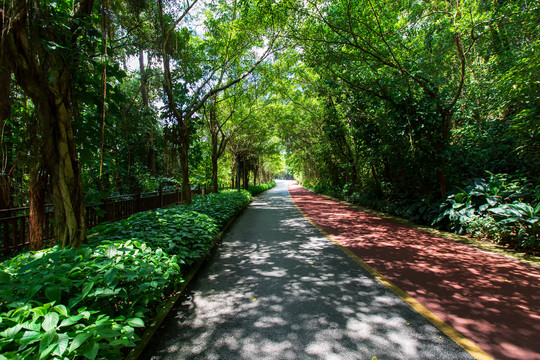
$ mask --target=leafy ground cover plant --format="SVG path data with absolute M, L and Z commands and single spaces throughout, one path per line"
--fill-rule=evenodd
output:
M 235 215 L 237 211 L 250 201 L 252 197 L 249 191 L 243 190 L 239 191 L 235 190 L 223 190 L 218 193 L 214 193 L 206 195 L 195 195 L 190 205 L 186 205 L 186 209 L 190 209 L 199 213 L 204 214 L 214 219 L 219 226 L 223 226 Z
M 122 359 L 129 348 L 135 346 L 143 329 L 155 316 L 157 307 L 177 288 L 190 265 L 207 253 L 219 229 L 218 221 L 205 214 L 193 211 L 196 207 L 219 216 L 220 222 L 233 216 L 252 198 L 248 191 L 227 191 L 213 196 L 214 201 L 204 201 L 203 197 L 195 199 L 193 207 L 182 205 L 140 213 L 121 221 L 102 224 L 93 229 L 90 243 L 78 249 L 62 249 L 55 247 L 36 252 L 26 252 L 0 264 L 0 359 Z M 216 206 L 217 211 L 211 212 L 212 204 Z
M 188 266 L 199 259 L 207 250 L 218 230 L 218 226 L 213 219 L 201 213 L 189 210 L 180 204 L 172 207 L 137 213 L 126 219 L 110 223 L 101 224 L 93 228 L 92 232 L 98 234 L 92 237 L 92 242 L 102 242 L 106 240 L 117 240 L 128 239 L 143 242 L 152 247 L 161 249 L 169 254 L 177 256 L 179 265 Z
M 144 243 L 130 240 L 123 242 L 110 242 L 96 246 L 85 246 L 79 249 L 61 249 L 57 247 L 33 253 L 24 253 L 0 265 L 0 315 L 2 320 L 0 324 L 0 356 L 9 359 L 54 359 L 97 358 L 122 358 L 122 348 L 133 345 L 138 338 L 134 328 L 144 327 L 151 308 L 156 306 L 161 300 L 182 278 L 176 256 L 170 256 L 160 249 L 152 249 Z
M 271 182 L 271 183 L 256 185 L 249 185 L 248 190 L 252 195 L 253 196 L 257 195 L 275 186 L 276 184 L 275 182 Z

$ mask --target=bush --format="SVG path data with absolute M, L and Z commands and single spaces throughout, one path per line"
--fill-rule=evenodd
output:
M 207 215 L 216 221 L 219 226 L 223 226 L 235 215 L 237 211 L 250 201 L 252 197 L 248 191 L 244 190 L 239 191 L 235 190 L 223 190 L 218 193 L 214 193 L 206 195 L 195 195 L 191 204 L 184 207 L 186 208 Z
M 2 301 L 0 308 L 0 345 L 2 356 L 12 359 L 65 358 L 94 358 L 99 354 L 100 358 L 123 358 L 121 349 L 127 346 L 133 346 L 138 338 L 134 328 L 144 327 L 151 307 L 155 307 L 161 300 L 181 279 L 177 256 L 170 256 L 160 249 L 153 249 L 143 243 L 131 240 L 123 242 L 110 242 L 96 246 L 85 246 L 79 249 L 61 249 L 57 247 L 33 253 L 24 253 L 0 265 L 0 297 Z
M 33 359 L 52 358 L 65 359 L 86 358 L 119 359 L 124 357 L 127 349 L 135 345 L 143 328 L 156 316 L 156 309 L 183 281 L 182 276 L 191 264 L 207 253 L 221 224 L 227 221 L 251 199 L 249 192 L 227 191 L 205 197 L 196 197 L 190 206 L 182 205 L 135 214 L 128 219 L 99 225 L 90 232 L 99 232 L 91 238 L 91 243 L 78 249 L 61 249 L 56 247 L 36 252 L 26 252 L 0 264 L 0 359 Z
M 271 183 L 256 185 L 249 185 L 249 189 L 247 190 L 252 194 L 250 195 L 255 196 L 271 188 L 277 185 L 276 184 L 275 182 L 271 182 Z
M 172 207 L 137 213 L 126 219 L 110 223 L 104 223 L 93 228 L 91 232 L 98 232 L 92 238 L 92 242 L 101 242 L 107 240 L 119 240 L 128 239 L 143 242 L 154 248 L 159 248 L 171 255 L 177 255 L 179 264 L 190 265 L 205 254 L 218 230 L 218 223 L 208 216 L 197 212 L 188 210 L 185 206 L 180 205 Z
M 538 200 L 538 188 L 534 188 L 529 184 L 523 184 L 523 179 L 512 179 L 505 175 L 487 173 L 491 176 L 487 180 L 479 178 L 472 180 L 464 189 L 458 188 L 458 191 L 451 195 L 441 204 L 439 216 L 432 223 L 460 234 L 469 233 L 499 242 L 506 243 L 514 247 L 524 249 L 536 249 L 540 248 L 539 234 L 540 230 L 538 223 L 540 212 L 540 205 L 532 203 Z

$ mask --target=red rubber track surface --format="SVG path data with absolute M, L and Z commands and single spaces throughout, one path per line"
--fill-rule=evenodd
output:
M 315 194 L 297 185 L 289 185 L 289 191 L 294 201 L 306 216 L 348 249 L 402 289 L 436 315 L 496 359 L 540 359 L 540 268 L 506 257 L 443 238 L 433 234 L 364 212 Z

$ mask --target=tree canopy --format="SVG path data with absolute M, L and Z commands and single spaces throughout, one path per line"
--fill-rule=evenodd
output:
M 161 184 L 179 183 L 184 201 L 190 202 L 192 184 L 209 184 L 216 192 L 220 181 L 237 186 L 237 169 L 242 169 L 241 183 L 268 181 L 277 175 L 289 173 L 305 185 L 425 222 L 453 228 L 466 221 L 487 236 L 485 220 L 501 221 L 502 207 L 518 202 L 535 208 L 539 200 L 540 140 L 540 59 L 536 54 L 540 45 L 540 10 L 538 2 L 519 0 L 510 2 L 470 0 L 461 1 L 283 0 L 279 1 L 211 0 L 101 0 L 13 1 L 2 3 L 0 62 L 0 208 L 53 203 L 59 244 L 78 247 L 85 239 L 84 205 L 111 195 L 153 190 Z M 490 189 L 481 202 L 471 190 L 479 181 L 498 181 L 505 190 L 518 189 L 514 198 L 502 201 L 502 195 Z M 538 239 L 538 229 L 521 225 L 502 235 Z M 456 213 L 448 212 L 449 201 L 454 201 Z M 494 211 L 479 207 L 493 202 Z M 455 194 L 462 192 L 468 196 L 458 201 Z

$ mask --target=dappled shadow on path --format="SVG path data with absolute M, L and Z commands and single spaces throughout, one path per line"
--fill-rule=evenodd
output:
M 475 342 L 486 352 L 498 359 L 540 359 L 540 268 L 450 240 L 373 215 L 324 198 L 298 186 L 290 186 L 290 192 L 298 206 L 323 229 L 382 274 L 391 280 L 434 313 L 457 330 Z
M 297 211 L 286 195 L 286 187 L 281 187 L 256 199 L 228 233 L 221 247 L 214 255 L 178 308 L 173 311 L 153 345 L 143 358 L 160 359 L 371 359 L 374 355 L 381 359 L 470 359 L 466 353 L 365 272 L 309 224 Z

